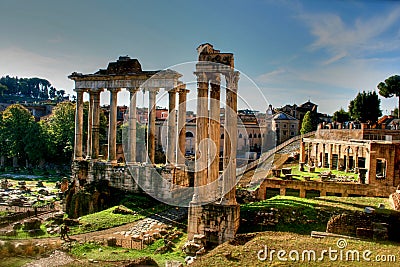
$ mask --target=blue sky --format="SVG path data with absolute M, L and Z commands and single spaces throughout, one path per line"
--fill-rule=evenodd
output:
M 66 78 L 72 71 L 91 73 L 106 66 L 109 61 L 114 61 L 121 55 L 128 55 L 139 59 L 144 70 L 164 69 L 174 65 L 196 60 L 196 49 L 199 44 L 209 42 L 222 51 L 235 53 L 236 68 L 242 72 L 241 82 L 247 75 L 262 92 L 254 94 L 247 82 L 240 85 L 239 92 L 254 109 L 265 110 L 268 103 L 278 107 L 286 104 L 303 103 L 309 99 L 318 104 L 321 112 L 332 113 L 342 107 L 346 109 L 350 100 L 361 90 L 375 90 L 378 83 L 391 75 L 400 74 L 400 1 L 346 1 L 342 0 L 322 1 L 313 0 L 305 1 L 286 0 L 278 1 L 223 1 L 219 0 L 209 1 L 151 1 L 121 0 L 107 1 L 1 0 L 0 5 L 0 75 L 10 75 L 22 77 L 36 76 L 46 78 L 58 88 L 63 88 L 71 94 L 74 84 Z M 396 106 L 397 99 L 382 99 L 382 107 L 384 114 Z M 122 105 L 126 96 L 122 94 L 120 98 Z M 260 100 L 261 93 L 265 96 L 265 100 Z M 105 93 L 104 102 L 108 99 Z

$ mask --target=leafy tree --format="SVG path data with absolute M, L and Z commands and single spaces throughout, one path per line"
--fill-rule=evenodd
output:
M 375 91 L 371 92 L 367 92 L 363 91 L 362 93 L 358 93 L 355 99 L 350 102 L 349 107 L 349 113 L 352 118 L 361 122 L 366 122 L 375 123 L 382 114 L 380 107 L 380 100 L 377 95 Z
M 380 82 L 377 86 L 380 95 L 386 98 L 390 98 L 394 96 L 398 97 L 399 101 L 399 108 L 400 106 L 400 76 L 398 75 L 393 75 L 385 80 L 384 82 Z M 400 118 L 400 116 L 398 113 L 398 118 Z
M 41 122 L 43 128 L 45 132 L 47 141 L 50 158 L 49 161 L 67 162 L 71 160 L 74 147 L 75 125 L 75 112 L 76 104 L 68 101 L 64 101 L 57 104 L 52 113 L 49 117 Z M 103 112 L 100 112 L 100 120 L 99 139 L 100 143 L 106 143 L 107 125 L 107 120 Z M 84 102 L 84 106 L 83 136 L 83 140 L 87 140 L 87 130 L 88 102 Z
M 46 133 L 48 148 L 51 158 L 56 159 L 59 161 L 68 161 L 71 159 L 74 143 L 75 119 L 75 104 L 68 102 L 61 102 L 54 108 L 52 114 L 46 119 L 41 122 L 43 128 Z
M 3 125 L 2 134 L 2 140 L 5 144 L 5 153 L 10 157 L 18 157 L 18 159 L 27 159 L 31 161 L 37 160 L 43 153 L 43 147 L 41 147 L 39 142 L 40 136 L 40 131 L 33 117 L 27 109 L 21 105 L 15 104 L 7 107 L 2 116 Z
M 0 95 L 3 95 L 6 90 L 7 92 L 8 88 L 7 86 L 0 83 Z
M 399 115 L 399 111 L 398 113 L 399 109 L 397 108 L 395 108 L 392 112 L 391 110 L 391 115 L 395 117 L 398 117 Z
M 314 127 L 313 128 L 312 115 L 310 111 L 307 111 L 307 112 L 304 117 L 302 122 L 302 126 L 300 132 L 301 134 L 305 134 L 309 132 L 313 131 Z
M 7 76 L 0 78 L 0 84 L 5 85 L 8 90 L 7 91 L 0 89 L 0 95 L 3 91 L 6 94 L 11 95 L 28 97 L 38 99 L 49 99 L 49 96 L 52 100 L 57 96 L 61 96 L 60 99 L 65 93 L 64 89 L 59 91 L 53 87 L 49 81 L 45 79 L 35 77 L 33 78 L 25 78 L 11 77 L 7 75 Z
M 336 111 L 333 115 L 333 121 L 335 121 L 341 123 L 345 122 L 350 120 L 351 118 L 348 112 L 346 112 L 342 107 L 340 110 Z
M 40 124 L 35 122 L 29 128 L 26 132 L 25 138 L 24 140 L 26 145 L 25 147 L 25 151 L 27 155 L 27 157 L 31 162 L 36 164 L 45 159 L 46 155 L 48 155 L 48 143 L 47 145 L 48 140 L 44 131 Z

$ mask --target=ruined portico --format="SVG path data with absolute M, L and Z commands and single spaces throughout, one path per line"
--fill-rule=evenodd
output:
M 209 245 L 219 244 L 233 239 L 239 226 L 240 208 L 236 201 L 235 193 L 236 177 L 237 122 L 237 95 L 239 72 L 235 71 L 233 53 L 221 53 L 209 44 L 203 44 L 198 47 L 199 58 L 196 66 L 197 88 L 196 146 L 195 178 L 194 182 L 195 188 L 193 199 L 189 206 L 188 229 L 188 239 L 192 240 L 195 235 L 205 235 Z M 226 82 L 225 134 L 223 156 L 223 175 L 219 174 L 219 155 L 220 127 L 219 112 L 221 103 L 220 98 L 220 87 L 221 76 L 225 77 Z
M 346 128 L 339 124 L 336 128 L 332 128 L 332 125 L 324 125 L 320 124 L 314 138 L 303 138 L 300 147 L 300 162 L 305 162 L 307 158 L 308 164 L 326 168 L 358 173 L 362 176 L 361 183 L 372 185 L 397 187 L 400 183 L 400 130 L 378 129 L 370 129 L 366 123 L 362 123 L 360 129 L 355 129 L 350 126 Z
M 106 69 L 102 69 L 92 74 L 73 73 L 68 77 L 75 81 L 75 90 L 77 94 L 76 103 L 74 157 L 72 173 L 75 183 L 75 191 L 79 191 L 87 184 L 98 181 L 108 181 L 109 186 L 124 190 L 135 192 L 139 190 L 138 183 L 143 190 L 170 197 L 172 189 L 168 183 L 164 184 L 156 183 L 153 179 L 157 172 L 154 166 L 154 162 L 156 147 L 155 133 L 156 101 L 157 94 L 164 89 L 169 95 L 168 140 L 166 151 L 169 169 L 173 169 L 177 167 L 178 158 L 181 165 L 185 164 L 184 157 L 177 151 L 177 143 L 184 143 L 185 135 L 178 135 L 176 128 L 178 122 L 184 128 L 186 113 L 186 95 L 188 91 L 179 79 L 182 75 L 172 70 L 154 71 L 143 71 L 138 60 L 127 57 L 121 57 L 115 62 L 111 62 Z M 147 129 L 147 147 L 148 155 L 144 160 L 137 156 L 137 134 L 136 125 L 137 121 L 136 106 L 137 94 L 141 91 L 149 96 L 149 113 Z M 117 106 L 118 94 L 124 89 L 129 91 L 130 100 L 129 105 L 129 113 L 127 117 L 127 135 L 123 145 L 126 163 L 117 163 Z M 107 145 L 108 152 L 106 158 L 100 158 L 99 148 L 100 96 L 102 91 L 110 91 L 110 106 Z M 83 109 L 84 93 L 89 95 L 89 103 L 87 133 L 87 140 L 83 140 Z M 185 166 L 180 166 L 179 184 L 188 184 Z M 176 115 L 176 99 L 179 94 L 179 104 L 178 119 Z M 166 175 L 166 180 L 174 180 L 170 175 Z

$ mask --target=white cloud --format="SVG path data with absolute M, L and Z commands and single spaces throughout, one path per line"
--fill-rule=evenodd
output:
M 326 64 L 330 64 L 349 55 L 353 56 L 362 54 L 364 52 L 376 52 L 379 48 L 379 52 L 388 51 L 399 48 L 398 43 L 398 37 L 392 36 L 392 38 L 385 40 L 380 39 L 383 33 L 387 32 L 392 26 L 396 26 L 400 18 L 400 7 L 396 7 L 386 14 L 378 13 L 375 17 L 367 18 L 357 18 L 350 23 L 345 23 L 341 17 L 335 14 L 310 14 L 304 13 L 299 16 L 310 28 L 311 34 L 317 38 L 310 46 L 311 50 L 325 49 L 331 54 L 331 58 L 323 62 Z

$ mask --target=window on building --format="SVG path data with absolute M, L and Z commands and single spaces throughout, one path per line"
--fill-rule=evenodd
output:
M 291 128 L 295 128 L 295 125 L 293 124 L 291 124 Z
M 259 138 L 261 138 L 261 134 L 259 132 L 258 137 Z
M 251 133 L 249 134 L 249 138 L 252 138 L 253 137 Z
M 285 124 L 284 123 L 283 128 L 286 128 L 288 126 Z
M 283 135 L 287 135 L 287 131 L 285 129 L 283 132 Z
M 186 132 L 186 137 L 194 137 L 193 133 L 191 132 Z
M 386 160 L 384 159 L 376 159 L 376 178 L 379 179 L 385 179 L 386 177 Z
M 290 134 L 292 136 L 296 135 L 295 134 L 295 132 L 291 131 Z
M 221 134 L 221 139 L 224 139 L 224 134 Z
M 243 137 L 241 133 L 239 134 L 239 138 L 242 138 Z

